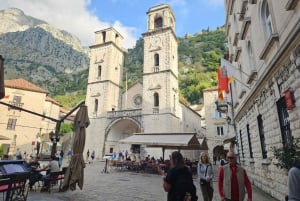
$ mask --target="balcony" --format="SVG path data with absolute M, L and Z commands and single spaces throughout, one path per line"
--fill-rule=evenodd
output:
M 267 56 L 269 52 L 272 48 L 275 42 L 278 42 L 279 38 L 279 35 L 277 34 L 272 34 L 267 41 L 264 48 L 263 49 L 259 57 L 262 60 L 264 60 Z
M 239 95 L 239 99 L 241 99 L 245 96 L 246 92 L 246 90 L 244 89 L 242 89 Z
M 134 109 L 132 110 L 125 110 L 115 111 L 111 111 L 107 112 L 107 118 L 112 119 L 126 117 L 137 117 L 141 116 L 141 114 L 142 110 L 140 109 Z
M 286 10 L 291 10 L 295 9 L 296 6 L 298 2 L 298 0 L 288 0 L 288 2 L 285 7 Z
M 24 103 L 21 103 L 13 101 L 9 101 L 9 104 L 13 106 L 16 106 L 14 107 L 9 107 L 8 106 L 8 111 L 11 110 L 17 110 L 19 109 L 15 108 L 16 107 L 21 108 L 23 108 Z
M 154 108 L 153 109 L 153 114 L 158 114 L 159 113 L 159 109 L 160 108 L 156 107 Z
M 245 40 L 245 38 L 251 23 L 251 19 L 250 17 L 246 17 L 243 21 L 242 27 L 241 29 L 240 40 Z
M 233 46 L 237 46 L 238 41 L 239 37 L 239 33 L 237 31 L 234 36 L 233 45 Z
M 241 52 L 241 47 L 237 47 L 235 51 L 234 57 L 234 61 L 237 62 L 240 56 Z
M 252 70 L 250 74 L 248 81 L 247 79 L 247 84 L 251 85 L 254 80 L 255 82 L 257 75 L 257 71 L 256 70 Z
M 243 20 L 247 9 L 248 1 L 249 0 L 242 0 L 241 3 L 241 4 L 239 11 L 239 15 L 240 13 L 239 18 L 240 21 Z

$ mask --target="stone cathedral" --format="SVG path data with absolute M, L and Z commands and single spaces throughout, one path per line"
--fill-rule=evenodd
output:
M 90 64 L 86 99 L 86 103 L 90 120 L 90 125 L 87 129 L 85 152 L 89 149 L 90 151 L 95 150 L 97 158 L 101 158 L 104 154 L 126 150 L 138 149 L 142 156 L 148 154 L 158 157 L 162 149 L 155 148 L 151 148 L 141 145 L 120 144 L 119 141 L 136 133 L 145 133 L 149 134 L 166 133 L 185 133 L 192 132 L 199 136 L 202 134 L 200 122 L 201 116 L 179 101 L 178 74 L 178 45 L 177 38 L 175 34 L 175 17 L 173 12 L 169 5 L 162 4 L 151 8 L 147 12 L 148 21 L 146 32 L 142 34 L 144 41 L 144 59 L 142 83 L 139 82 L 124 92 L 122 88 L 122 78 L 124 66 L 124 55 L 126 52 L 122 47 L 123 36 L 113 28 L 109 28 L 95 32 L 95 44 L 90 47 Z

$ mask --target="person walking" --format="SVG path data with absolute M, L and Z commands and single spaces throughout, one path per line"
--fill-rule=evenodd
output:
M 203 152 L 200 155 L 200 159 L 197 167 L 197 171 L 200 184 L 200 188 L 202 193 L 203 199 L 205 201 L 212 201 L 213 195 L 213 185 L 212 180 L 214 176 L 213 173 L 213 169 L 208 157 L 207 153 Z
M 300 201 L 300 163 L 299 165 L 295 165 L 289 170 L 288 175 L 288 201 Z
M 87 152 L 87 156 L 86 159 L 87 163 L 89 163 L 89 159 L 90 153 L 88 148 Z
M 163 187 L 166 192 L 168 192 L 167 196 L 167 200 L 170 201 L 194 201 L 198 200 L 198 198 L 196 194 L 196 187 L 195 187 L 190 169 L 186 166 L 185 166 L 183 157 L 180 152 L 176 151 L 171 154 L 170 164 L 171 168 L 170 169 L 165 177 L 163 177 Z M 162 173 L 164 174 L 164 172 L 162 169 Z
M 230 150 L 227 154 L 227 156 L 228 164 L 221 166 L 219 171 L 218 186 L 219 194 L 221 198 L 221 201 L 244 201 L 245 195 L 245 188 L 247 191 L 247 197 L 248 197 L 247 201 L 252 201 L 252 187 L 248 177 L 245 169 L 237 164 L 236 162 L 236 158 L 235 154 L 231 151 Z
M 93 163 L 95 156 L 95 151 L 93 150 L 91 154 L 92 163 Z

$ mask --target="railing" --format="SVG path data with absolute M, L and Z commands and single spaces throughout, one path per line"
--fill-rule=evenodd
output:
M 22 108 L 24 104 L 24 103 L 15 102 L 13 101 L 9 101 L 9 104 L 16 107 Z M 8 107 L 8 110 L 15 109 L 17 108 L 12 107 Z
M 140 109 L 135 109 L 131 110 L 125 110 L 115 111 L 111 111 L 107 112 L 107 118 L 113 119 L 111 118 L 127 117 L 141 116 L 141 114 L 142 110 Z

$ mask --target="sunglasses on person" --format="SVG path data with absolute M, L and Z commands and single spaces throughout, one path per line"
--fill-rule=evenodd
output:
M 234 159 L 236 157 L 227 157 L 227 159 Z

